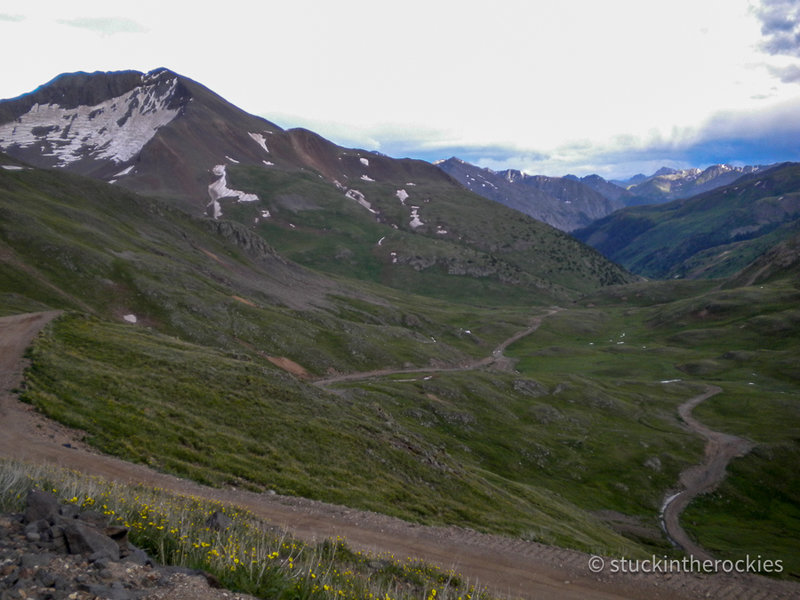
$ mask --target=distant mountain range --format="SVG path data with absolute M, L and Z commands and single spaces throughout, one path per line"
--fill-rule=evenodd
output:
M 751 174 L 769 168 L 764 166 L 751 166 L 737 167 L 723 164 L 711 165 L 703 170 L 695 168 L 680 170 L 663 167 L 651 176 L 637 175 L 625 181 L 612 181 L 613 184 L 623 188 L 630 194 L 631 200 L 627 202 L 628 205 L 657 203 L 665 201 L 686 198 L 730 184 L 745 175 Z
M 747 174 L 758 172 L 765 167 L 733 167 L 726 165 L 714 165 L 702 171 L 698 169 L 675 170 L 664 167 L 651 176 L 639 175 L 625 181 L 608 181 L 598 175 L 553 177 L 526 174 L 516 170 L 495 171 L 473 165 L 454 157 L 437 163 L 438 167 L 453 177 L 468 189 L 490 199 L 520 211 L 564 231 L 573 231 L 626 206 L 653 204 L 688 197 L 726 185 Z
M 602 183 L 595 188 L 575 178 L 564 178 L 528 175 L 517 170 L 495 171 L 475 166 L 454 157 L 447 160 L 436 163 L 439 168 L 457 180 L 466 188 L 485 197 L 515 209 L 564 231 L 570 231 L 586 225 L 626 205 L 618 198 L 626 194 L 625 190 L 618 188 L 619 192 L 606 190 L 601 191 Z
M 574 233 L 576 237 L 598 249 L 610 258 L 636 273 L 652 278 L 699 277 L 723 277 L 732 275 L 778 244 L 790 239 L 800 231 L 800 164 L 788 163 L 767 169 L 759 169 L 739 178 L 732 184 L 685 199 L 649 206 L 630 207 L 616 212 Z

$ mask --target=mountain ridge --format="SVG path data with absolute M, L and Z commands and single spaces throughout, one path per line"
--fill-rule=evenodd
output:
M 730 277 L 776 244 L 792 236 L 800 224 L 800 163 L 784 163 L 773 167 L 741 176 L 732 184 L 694 196 L 661 204 L 625 208 L 574 233 L 576 237 L 598 249 L 611 259 L 619 262 L 640 275 L 653 278 L 696 277 Z
M 585 225 L 622 207 L 623 203 L 609 197 L 578 180 L 567 177 L 559 178 L 537 175 L 530 175 L 515 169 L 496 171 L 475 166 L 455 157 L 435 163 L 437 167 L 453 177 L 468 189 L 496 202 L 503 204 L 563 231 L 570 231 Z

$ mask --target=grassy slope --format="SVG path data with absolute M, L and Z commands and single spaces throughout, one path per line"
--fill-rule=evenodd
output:
M 90 441 L 106 451 L 208 482 L 247 485 L 381 510 L 429 522 L 457 522 L 495 531 L 547 530 L 549 538 L 585 548 L 626 549 L 628 543 L 581 510 L 549 492 L 533 487 L 519 488 L 491 473 L 476 478 L 473 465 L 464 465 L 412 431 L 387 427 L 377 404 L 356 398 L 346 401 L 298 382 L 271 365 L 263 354 L 288 356 L 314 373 L 430 364 L 451 364 L 486 355 L 501 340 L 526 325 L 531 309 L 456 305 L 361 283 L 341 284 L 291 266 L 264 249 L 249 254 L 199 223 L 153 202 L 81 178 L 24 171 L 4 177 L 1 193 L 3 237 L 7 255 L 0 280 L 6 312 L 49 306 L 76 310 L 57 324 L 35 351 L 26 398 L 53 416 L 87 431 Z M 137 327 L 122 323 L 122 315 L 133 312 L 140 318 Z
M 38 310 L 48 306 L 78 310 L 118 321 L 131 312 L 143 324 L 172 335 L 217 348 L 290 357 L 312 373 L 372 369 L 380 367 L 458 361 L 483 353 L 523 324 L 524 318 L 505 311 L 493 315 L 454 308 L 448 303 L 420 298 L 365 284 L 338 283 L 286 262 L 246 230 L 231 226 L 227 236 L 214 234 L 210 223 L 193 220 L 158 203 L 100 183 L 60 173 L 26 171 L 0 174 L 0 296 L 4 311 Z M 473 327 L 484 341 L 463 334 L 463 327 Z M 438 344 L 427 343 L 435 336 Z
M 530 485 L 520 486 L 496 474 L 476 458 L 455 455 L 446 448 L 447 430 L 432 439 L 390 417 L 395 399 L 374 393 L 333 394 L 302 383 L 263 364 L 128 326 L 75 316 L 61 318 L 34 349 L 24 398 L 61 421 L 87 432 L 88 441 L 102 450 L 213 484 L 231 484 L 314 498 L 374 510 L 428 523 L 459 523 L 481 529 L 517 534 L 540 529 L 548 532 L 548 540 L 586 548 L 622 551 L 634 548 L 583 511 L 549 490 Z
M 315 269 L 384 284 L 400 289 L 456 301 L 466 297 L 493 303 L 529 301 L 531 293 L 541 299 L 566 299 L 599 286 L 631 281 L 632 277 L 594 251 L 553 228 L 445 182 L 422 182 L 411 187 L 407 182 L 351 182 L 347 184 L 363 193 L 379 218 L 313 173 L 289 173 L 254 167 L 236 167 L 229 170 L 235 187 L 259 194 L 261 203 L 238 204 L 223 200 L 223 214 L 250 226 L 264 208 L 270 211 L 271 219 L 261 219 L 253 228 L 288 258 Z M 419 217 L 425 224 L 415 229 L 409 225 L 411 206 L 419 206 Z M 409 195 L 404 206 L 395 194 L 403 188 Z

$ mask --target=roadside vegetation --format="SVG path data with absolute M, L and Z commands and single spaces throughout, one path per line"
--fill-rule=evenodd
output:
M 412 558 L 368 554 L 352 550 L 343 539 L 330 539 L 318 544 L 308 544 L 290 537 L 241 508 L 146 487 L 125 485 L 53 467 L 44 467 L 0 459 L 0 511 L 22 512 L 28 489 L 40 489 L 55 494 L 61 502 L 102 512 L 115 524 L 129 528 L 129 539 L 161 564 L 183 566 L 211 573 L 228 589 L 274 600 L 292 599 L 381 600 L 423 599 L 434 600 L 490 600 L 488 594 L 459 575 Z

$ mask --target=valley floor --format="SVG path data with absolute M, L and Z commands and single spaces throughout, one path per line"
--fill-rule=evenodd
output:
M 25 350 L 41 328 L 59 313 L 49 312 L 0 318 L 0 455 L 32 462 L 45 462 L 118 481 L 143 483 L 183 494 L 198 496 L 240 506 L 306 540 L 316 540 L 341 536 L 354 548 L 376 553 L 391 553 L 398 557 L 413 556 L 459 572 L 471 581 L 485 586 L 496 595 L 517 598 L 579 599 L 594 598 L 610 600 L 628 598 L 688 599 L 702 597 L 738 599 L 797 598 L 800 585 L 791 582 L 772 580 L 753 575 L 731 575 L 655 574 L 591 573 L 589 554 L 535 543 L 479 533 L 465 529 L 421 526 L 386 516 L 298 498 L 256 493 L 230 488 L 217 490 L 97 453 L 79 442 L 80 432 L 71 431 L 41 416 L 33 408 L 17 401 L 15 391 L 22 378 Z

